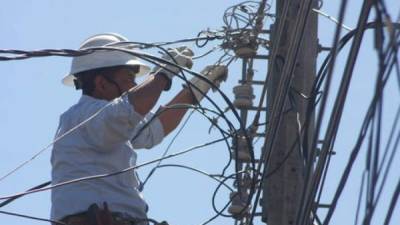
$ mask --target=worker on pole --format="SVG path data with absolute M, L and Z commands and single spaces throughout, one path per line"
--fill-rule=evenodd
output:
M 168 107 L 178 104 L 197 104 L 212 86 L 208 83 L 195 77 L 189 81 L 192 85 L 186 86 L 164 107 L 160 107 L 157 114 L 151 112 L 162 92 L 169 90 L 174 76 L 181 70 L 177 67 L 169 64 L 157 65 L 150 73 L 145 81 L 138 86 L 135 82 L 135 77 L 149 73 L 150 68 L 131 54 L 122 51 L 112 50 L 96 50 L 91 53 L 73 58 L 70 73 L 63 79 L 63 83 L 70 86 L 74 86 L 82 91 L 82 95 L 78 103 L 74 105 L 61 115 L 55 139 L 59 137 L 75 127 L 80 127 L 54 143 L 51 159 L 52 169 L 52 185 L 78 178 L 119 171 L 136 164 L 136 154 L 134 149 L 151 148 L 161 142 L 163 138 L 174 130 L 179 124 L 187 110 L 182 108 L 169 109 Z M 139 182 L 135 173 L 129 172 L 105 178 L 84 181 L 69 185 L 62 186 L 52 190 L 51 197 L 52 204 L 51 219 L 72 225 L 119 225 L 148 224 L 148 219 L 146 214 L 148 207 L 139 190 Z M 89 38 L 81 45 L 80 49 L 108 47 L 129 40 L 117 34 L 100 34 Z M 191 68 L 193 52 L 188 47 L 180 47 L 170 50 L 162 58 L 186 68 Z M 221 66 L 207 67 L 207 73 L 203 74 L 212 82 L 217 82 L 224 74 L 225 68 L 221 70 Z M 191 91 L 189 86 L 196 86 Z

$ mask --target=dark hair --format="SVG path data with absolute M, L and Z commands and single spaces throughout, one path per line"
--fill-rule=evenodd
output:
M 74 80 L 76 89 L 82 89 L 82 94 L 88 95 L 90 96 L 92 95 L 94 90 L 95 90 L 95 78 L 100 75 L 109 77 L 113 74 L 118 70 L 122 68 L 124 68 L 124 66 L 114 66 L 112 67 L 107 67 L 90 70 L 81 72 L 75 74 L 76 79 L 75 82 Z

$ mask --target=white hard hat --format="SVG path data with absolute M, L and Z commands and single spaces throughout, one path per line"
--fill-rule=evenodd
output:
M 139 71 L 136 76 L 144 75 L 150 71 L 150 67 L 138 60 L 138 58 L 128 53 L 120 51 L 115 50 L 99 50 L 89 54 L 81 56 L 74 57 L 72 61 L 70 73 L 62 79 L 62 83 L 68 86 L 74 86 L 74 79 L 76 79 L 75 74 L 93 69 L 109 67 L 116 66 L 139 66 Z M 93 36 L 84 41 L 82 45 L 80 46 L 80 50 L 93 47 L 103 47 L 115 44 L 119 42 L 123 42 L 128 41 L 128 39 L 120 35 L 112 33 L 106 33 Z

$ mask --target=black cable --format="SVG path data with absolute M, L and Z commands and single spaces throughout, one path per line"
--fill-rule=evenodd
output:
M 223 92 L 211 82 L 207 79 L 203 77 L 199 74 L 182 67 L 166 60 L 158 58 L 148 54 L 140 53 L 132 51 L 126 49 L 109 47 L 96 47 L 94 48 L 90 48 L 83 50 L 72 50 L 62 49 L 58 50 L 54 49 L 49 49 L 34 51 L 9 50 L 0 50 L 0 53 L 7 54 L 13 54 L 17 53 L 20 54 L 24 54 L 23 56 L 9 57 L 0 57 L 0 60 L 11 60 L 24 59 L 33 57 L 56 56 L 69 56 L 67 57 L 75 56 L 79 56 L 92 53 L 93 51 L 100 50 L 115 50 L 125 52 L 133 55 L 143 59 L 152 63 L 156 62 L 150 60 L 156 60 L 162 63 L 171 65 L 176 67 L 183 71 L 189 72 L 193 75 L 198 77 L 209 84 L 221 94 L 222 94 L 225 101 L 230 100 L 225 96 L 224 96 Z M 139 42 L 124 42 L 127 43 L 141 43 Z M 149 47 L 152 44 L 143 43 L 141 44 L 147 44 Z M 212 104 L 217 108 L 218 108 L 217 104 Z M 212 99 L 207 99 L 213 103 Z M 227 104 L 231 107 L 232 107 L 232 104 Z
M 320 179 L 322 171 L 326 162 L 327 157 L 332 150 L 343 111 L 344 105 L 352 76 L 354 67 L 359 51 L 364 32 L 363 31 L 370 13 L 371 6 L 370 2 L 364 2 L 357 26 L 359 29 L 352 44 L 339 89 L 333 108 L 331 118 L 328 125 L 324 140 L 316 167 L 316 168 L 311 179 L 310 186 L 306 188 L 308 191 L 305 196 L 306 203 L 301 212 L 300 224 L 305 224 L 311 209 L 317 188 L 319 179 Z M 316 143 L 316 136 L 313 142 L 313 148 Z M 309 169 L 308 174 L 312 173 Z M 328 218 L 324 223 L 329 220 Z
M 193 114 L 196 111 L 194 110 L 193 110 L 186 119 L 183 123 L 179 130 L 177 131 L 175 135 L 172 139 L 163 153 L 161 157 L 165 157 L 173 143 L 174 143 L 176 139 L 179 135 L 183 129 L 186 125 L 190 118 Z M 143 191 L 145 185 L 149 179 L 160 165 L 162 161 L 159 161 L 156 166 L 152 169 L 144 180 L 145 181 L 141 182 L 139 189 L 141 191 Z
M 339 185 L 332 201 L 332 205 L 329 209 L 325 218 L 324 225 L 329 223 L 329 221 L 332 216 L 334 210 L 335 210 L 339 196 L 340 196 L 348 177 L 353 164 L 360 150 L 361 145 L 364 138 L 367 130 L 370 125 L 371 118 L 374 116 L 374 111 L 377 101 L 382 93 L 375 93 L 369 107 L 366 115 L 358 138 L 355 146 L 352 151 L 348 162 L 346 166 L 341 179 Z M 379 76 L 384 77 L 384 81 L 381 85 L 385 85 L 388 79 L 388 76 L 383 76 L 383 73 L 390 74 L 391 71 L 395 63 L 393 61 L 387 71 L 380 67 Z
M 358 193 L 359 193 L 358 197 L 356 213 L 356 217 L 355 220 L 354 225 L 357 225 L 358 223 L 358 219 L 360 208 L 361 208 L 362 196 L 364 190 L 363 186 L 364 188 L 364 179 L 365 181 L 366 172 L 364 171 L 362 175 L 362 181 L 361 179 L 360 189 Z
M 313 90 L 319 90 L 319 88 L 322 83 L 323 79 L 326 75 L 327 68 L 326 66 L 331 59 L 333 50 L 331 51 L 326 58 L 323 63 L 319 70 L 318 75 L 314 83 L 314 87 Z M 347 34 L 341 39 L 339 44 L 338 51 L 340 51 L 354 35 L 357 30 L 358 29 L 355 29 Z M 380 25 L 374 22 L 371 22 L 367 24 L 367 26 L 363 30 L 372 29 Z M 394 23 L 393 26 L 398 28 L 400 27 L 398 23 Z M 387 26 L 387 24 L 383 24 L 383 26 Z M 395 63 L 398 64 L 398 62 Z
M 374 210 L 375 210 L 381 195 L 389 173 L 389 170 L 392 164 L 394 157 L 395 152 L 396 154 L 396 146 L 398 146 L 400 142 L 400 133 L 399 133 L 396 138 L 395 143 L 393 148 L 391 158 L 390 156 L 389 161 L 384 172 L 382 180 L 382 183 L 379 189 L 376 197 L 371 200 L 370 211 L 367 218 L 366 217 L 366 221 L 369 221 L 373 215 Z M 376 174 L 376 179 L 374 184 L 378 183 L 377 182 L 378 176 L 381 174 Z
M 188 42 L 197 42 L 203 40 L 208 41 L 217 39 L 218 40 L 223 39 L 223 36 L 219 35 L 218 35 L 215 33 L 208 33 L 211 34 L 206 36 L 207 37 L 200 37 L 184 39 L 174 41 L 166 42 L 159 42 L 153 43 L 153 45 L 158 46 L 162 46 L 174 44 Z M 212 34 L 214 34 L 215 35 L 210 35 Z M 203 47 L 206 45 L 202 46 Z
M 230 164 L 232 160 L 232 156 L 230 155 L 230 151 L 229 151 L 231 148 L 226 138 L 232 134 L 223 130 L 219 125 L 215 123 L 213 119 L 207 116 L 202 110 L 208 111 L 213 113 L 217 115 L 221 115 L 217 112 L 209 109 L 203 108 L 201 111 L 198 106 L 189 105 L 185 104 L 178 104 L 180 105 L 175 105 L 174 108 L 190 108 L 197 111 L 202 115 L 208 119 L 211 124 L 217 128 L 220 132 L 222 137 L 225 138 L 225 143 L 227 147 L 229 154 L 229 159 L 226 166 L 225 167 L 222 172 L 222 177 L 224 174 L 226 169 Z M 143 130 L 148 126 L 155 117 L 153 117 L 146 125 L 141 128 L 138 133 L 133 139 L 136 139 L 142 131 Z M 157 167 L 156 165 L 150 172 L 148 176 L 142 184 L 141 187 L 142 188 L 150 177 L 156 168 Z
M 21 214 L 10 212 L 0 210 L 0 214 L 2 214 L 14 216 L 20 217 L 28 219 L 40 221 L 49 222 L 53 224 L 65 225 L 69 225 L 63 222 L 49 219 L 36 217 L 27 215 Z
M 51 182 L 49 181 L 46 182 L 41 184 L 34 187 L 30 189 L 27 190 L 29 191 L 39 189 L 47 186 L 51 184 Z M 7 205 L 15 200 L 19 198 L 20 197 L 14 197 L 16 198 L 11 198 L 4 201 L 0 203 L 0 208 L 6 205 Z
M 56 184 L 52 185 L 53 186 L 33 190 L 15 194 L 7 196 L 4 196 L 0 197 L 0 200 L 10 199 L 13 198 L 31 194 L 48 190 L 60 187 L 61 186 L 70 185 L 79 182 L 97 179 L 113 176 L 121 174 L 129 171 L 134 170 L 153 163 L 166 159 L 171 158 L 188 153 L 199 148 L 205 147 L 222 141 L 225 139 L 223 138 L 219 139 L 217 139 L 210 142 L 205 143 L 205 144 L 194 146 L 183 151 L 175 153 L 176 154 L 171 154 L 163 158 L 160 158 L 143 163 L 139 165 L 129 167 L 122 170 L 110 173 L 88 176 L 70 180 Z
M 159 49 L 164 52 L 164 54 L 169 56 L 174 65 L 179 65 L 175 58 L 174 57 L 168 50 L 164 48 L 159 45 L 149 44 L 147 43 L 133 42 L 136 43 L 149 46 L 151 47 L 155 47 Z M 189 82 L 186 76 L 185 75 L 184 71 L 180 68 L 178 66 L 179 72 L 182 76 L 183 80 L 186 84 L 189 83 Z M 195 96 L 193 90 L 192 86 L 188 85 L 190 93 L 193 96 Z M 201 104 L 202 103 L 198 102 L 198 105 L 202 108 Z
M 28 52 L 24 51 L 16 50 L 0 50 L 0 53 L 5 52 L 10 53 L 15 52 L 19 53 L 24 52 L 31 57 L 40 57 L 53 55 L 70 56 L 75 56 L 84 54 L 88 54 L 96 50 L 116 50 L 128 53 L 136 56 L 150 62 L 159 65 L 161 65 L 152 60 L 157 60 L 163 63 L 169 64 L 177 67 L 182 70 L 191 71 L 187 69 L 163 59 L 160 59 L 156 57 L 146 54 L 134 52 L 126 49 L 107 47 L 97 47 L 99 48 L 87 49 L 82 51 L 68 50 L 63 49 L 59 50 L 48 50 Z M 54 144 L 55 142 L 74 131 L 77 128 L 92 119 L 100 113 L 100 112 L 106 108 L 104 107 L 83 122 L 62 135 L 36 154 L 30 159 L 24 162 L 15 169 L 0 178 L 1 180 L 13 173 L 19 169 L 27 163 L 31 161 L 44 151 Z M 227 101 L 229 107 L 233 108 L 232 104 L 222 91 L 206 78 L 202 77 L 201 75 L 196 73 L 192 71 L 191 73 L 196 76 L 197 76 L 202 80 L 206 82 L 216 89 L 223 97 L 225 101 Z M 223 112 L 213 100 L 206 95 L 205 96 L 219 111 L 223 113 Z M 228 124 L 230 124 L 229 120 L 223 116 L 223 117 Z M 193 88 L 198 89 L 196 86 L 192 86 Z M 238 115 L 234 112 L 234 116 L 235 114 L 238 119 Z M 149 57 L 149 59 L 144 57 Z
M 396 207 L 397 203 L 400 193 L 400 180 L 397 184 L 395 191 L 391 199 L 388 212 L 385 218 L 384 225 L 389 225 L 393 212 Z
M 213 209 L 218 212 L 217 213 L 205 222 L 201 224 L 204 225 L 205 225 L 209 223 L 218 217 L 222 215 L 223 215 L 223 211 L 227 210 L 226 209 L 232 201 L 233 198 L 230 198 L 230 199 L 222 209 L 218 211 L 215 206 L 214 201 L 212 201 L 213 205 Z M 240 171 L 240 172 L 232 174 L 224 178 L 216 188 L 216 191 L 214 191 L 212 199 L 214 199 L 216 194 L 221 186 L 229 179 L 243 173 L 245 173 L 248 171 Z M 228 217 L 232 217 L 230 216 L 225 216 Z
M 162 164 L 164 165 L 160 165 L 156 168 L 161 169 L 159 168 L 174 167 L 181 168 L 193 171 L 206 176 L 212 179 L 221 184 L 225 187 L 231 191 L 234 191 L 231 187 L 227 185 L 220 180 L 216 178 L 217 177 L 210 174 L 192 167 L 184 165 L 176 164 Z
M 132 140 L 136 139 L 145 128 L 147 128 L 152 121 L 153 120 L 157 117 L 157 113 L 160 114 L 164 111 L 173 108 L 192 108 L 196 109 L 196 107 L 191 105 L 187 105 L 183 104 L 184 105 L 175 105 L 171 107 L 167 108 L 167 106 L 165 109 L 158 112 L 157 112 L 155 116 L 153 117 L 138 131 L 136 136 L 132 138 Z M 29 189 L 28 192 L 31 191 L 33 191 L 39 189 L 44 186 L 48 186 L 47 185 L 52 182 L 46 182 L 46 183 L 39 185 L 36 187 Z M 14 200 L 24 195 L 19 195 L 21 196 L 17 196 L 14 198 L 9 199 L 3 202 L 0 207 L 5 205 Z M 217 125 L 215 126 L 219 129 L 222 129 Z M 223 135 L 224 139 L 228 138 L 227 137 Z M 212 111 L 212 112 L 216 113 L 215 111 L 209 110 L 207 111 Z M 93 115 L 95 115 L 100 112 L 97 112 Z M 90 118 L 86 119 L 88 120 L 92 119 Z M 79 128 L 79 124 L 78 126 L 75 128 Z M 84 123 L 85 123 L 85 121 L 81 122 Z M 228 142 L 225 139 L 226 143 Z M 221 133 L 223 134 L 222 130 Z M 210 118 L 209 120 L 211 120 Z M 229 146 L 229 143 L 228 144 Z
M 108 175 L 107 174 L 98 176 L 99 177 L 93 176 L 87 177 L 90 179 L 94 179 L 110 176 L 118 175 L 119 174 L 136 168 L 132 167 L 126 169 L 126 171 L 118 171 L 114 173 L 112 173 Z M 142 128 L 142 129 L 138 131 L 136 136 L 132 138 L 134 139 L 133 140 L 137 138 L 144 129 L 151 123 L 154 118 L 156 118 L 156 115 L 150 119 Z M 53 188 L 55 186 L 60 186 L 64 184 L 58 185 L 58 184 L 48 188 L 43 188 L 32 190 L 25 192 L 26 193 L 34 193 L 39 191 L 46 190 Z M 161 110 L 155 114 L 161 114 L 163 111 L 174 108 L 182 108 L 182 105 L 176 105 L 178 106 L 165 107 L 164 110 Z M 91 119 L 99 113 L 100 113 L 102 109 L 99 110 L 99 111 L 94 114 L 86 120 L 81 123 L 82 124 L 86 122 Z M 26 194 L 18 194 L 14 196 L 9 197 L 12 198 L 18 198 Z M 76 181 L 66 182 L 62 182 L 67 184 L 77 182 L 81 181 L 79 180 L 81 179 L 76 179 Z M 162 160 L 166 158 L 170 158 L 172 156 L 177 155 L 175 154 L 170 155 L 170 156 L 159 159 L 160 160 Z M 72 130 L 75 129 L 79 128 L 79 123 L 76 127 L 71 129 L 70 131 L 74 131 Z M 224 138 L 219 140 L 226 140 L 226 136 Z M 183 107 L 188 107 L 187 105 L 183 105 Z M 176 153 L 179 155 L 182 153 Z M 83 181 L 86 178 L 82 178 Z M 124 93 L 125 94 L 128 92 Z M 8 198 L 3 198 L 6 199 Z
M 300 202 L 304 202 L 306 197 L 306 192 L 308 184 L 308 180 L 310 179 L 312 169 L 313 159 L 315 158 L 316 144 L 316 140 L 320 131 L 320 127 L 322 122 L 322 116 L 326 106 L 327 94 L 322 96 L 321 101 L 319 113 L 317 117 L 317 121 L 314 130 L 315 134 L 312 141 L 308 161 L 307 159 L 308 164 L 308 168 L 306 170 L 305 181 L 305 185 L 302 191 L 302 195 Z M 340 26 L 343 22 L 345 10 L 346 10 L 347 2 L 346 0 L 342 0 L 339 12 L 339 21 L 337 25 L 333 42 L 333 47 L 331 51 L 332 57 L 333 60 L 329 61 L 328 67 L 328 81 L 325 86 L 326 93 L 329 93 L 330 83 L 337 54 L 337 47 L 340 36 L 341 28 Z M 297 214 L 297 220 L 296 218 L 297 223 L 304 217 L 302 210 L 306 210 L 301 206 Z M 312 109 L 311 102 L 307 110 L 307 115 L 311 115 L 309 114 Z M 311 117 L 307 117 L 306 120 L 311 120 Z M 309 131 L 307 125 L 306 134 Z M 318 75 L 316 79 L 318 81 Z M 316 83 L 314 81 L 314 86 Z M 325 62 L 328 62 L 326 59 Z
M 339 41 L 339 39 L 333 43 L 339 42 L 336 48 L 334 43 L 333 47 L 334 46 L 326 57 L 321 65 L 320 69 L 319 69 L 313 86 L 314 86 L 313 90 L 320 90 L 320 86 L 321 86 L 324 79 L 327 75 L 328 70 L 327 69 L 327 65 L 328 67 L 329 63 L 333 62 L 338 52 L 340 52 L 346 45 L 354 36 L 359 28 L 357 28 L 344 35 Z M 378 23 L 374 22 L 369 22 L 363 30 L 374 29 L 380 26 Z M 394 24 L 390 24 L 395 28 L 399 29 L 400 27 L 400 23 L 392 23 Z M 381 25 L 386 27 L 389 25 L 385 24 Z M 337 50 L 335 55 L 334 52 L 337 47 Z
M 125 49 L 115 49 L 132 54 L 136 56 L 152 63 L 156 63 L 155 62 L 151 60 L 157 60 L 161 62 L 161 63 L 165 63 L 179 68 L 183 71 L 190 73 L 195 76 L 211 85 L 212 88 L 218 92 L 231 109 L 235 118 L 236 118 L 239 123 L 240 127 L 239 128 L 239 133 L 241 133 L 245 138 L 250 150 L 253 153 L 250 155 L 254 155 L 253 150 L 250 139 L 248 135 L 244 125 L 240 119 L 240 117 L 229 98 L 212 82 L 210 81 L 206 78 L 195 72 L 188 69 L 172 63 L 166 60 L 162 59 L 160 59 L 151 55 L 142 53 L 143 54 L 138 54 L 135 52 L 130 51 Z M 215 102 L 210 98 L 206 95 L 204 97 L 208 99 L 213 106 L 222 114 L 223 114 L 223 112 Z M 110 48 L 106 48 L 102 47 L 104 48 L 94 48 L 92 49 L 99 50 L 107 50 L 107 49 L 111 50 L 114 48 L 108 49 Z M 255 163 L 254 158 L 253 156 L 251 162 L 252 168 L 255 168 Z M 199 91 L 197 87 L 192 85 L 189 81 L 188 85 L 191 86 Z M 226 119 L 227 123 L 230 120 Z
M 367 189 L 369 192 L 367 196 L 367 205 L 366 214 L 364 217 L 363 224 L 369 224 L 377 205 L 384 187 L 386 180 L 388 175 L 389 169 L 392 163 L 393 157 L 390 158 L 383 176 L 382 183 L 379 189 L 376 197 L 374 199 L 375 193 L 375 188 L 374 188 L 377 182 L 378 176 L 380 174 L 372 174 L 375 173 L 373 169 L 371 169 L 370 173 L 372 173 L 371 178 L 371 180 Z M 394 149 L 398 146 L 400 139 L 400 134 L 399 134 L 396 139 L 394 146 Z M 378 101 L 378 108 L 376 108 L 377 113 L 379 113 L 379 102 L 381 101 Z M 371 119 L 373 125 L 375 125 L 374 122 L 375 117 Z M 374 127 L 372 125 L 371 133 L 373 133 L 373 129 Z M 378 161 L 377 157 L 375 157 L 374 161 Z M 395 154 L 395 149 L 391 152 Z
M 232 215 L 224 214 L 223 211 L 227 208 L 226 204 L 221 210 L 218 210 L 215 203 L 216 203 L 215 198 L 216 200 L 216 196 L 221 186 L 225 184 L 226 181 L 232 177 L 236 177 L 240 174 L 245 173 L 245 171 L 243 171 L 243 172 L 235 174 L 233 174 L 225 178 L 216 188 L 213 193 L 211 201 L 212 203 L 212 207 L 217 216 L 215 218 L 219 216 L 228 217 L 228 218 L 232 217 Z M 227 204 L 228 206 L 229 204 L 232 200 Z M 234 191 L 232 190 L 231 190 L 232 192 Z M 237 180 L 236 178 L 234 179 Z
M 301 3 L 299 10 L 299 18 L 296 20 L 294 33 L 288 43 L 290 43 L 289 47 L 288 52 L 289 59 L 285 61 L 282 74 L 277 90 L 277 94 L 273 103 L 271 117 L 274 118 L 277 113 L 278 118 L 272 122 L 267 131 L 267 133 L 271 135 L 269 141 L 266 146 L 268 145 L 267 150 L 267 154 L 262 154 L 261 161 L 265 163 L 265 165 L 262 173 L 265 174 L 266 169 L 271 155 L 276 138 L 276 131 L 280 124 L 282 119 L 282 114 L 284 106 L 286 101 L 286 97 L 293 78 L 293 72 L 295 64 L 295 60 L 298 54 L 301 40 L 302 40 L 304 35 L 306 22 L 309 14 L 311 10 L 311 6 L 313 1 L 309 0 L 311 1 Z M 258 190 L 255 201 L 253 205 L 258 205 L 258 201 L 262 190 Z M 257 209 L 253 208 L 250 223 L 251 225 L 254 218 L 256 210 Z M 260 118 L 255 118 L 255 122 L 256 121 Z M 263 183 L 263 178 L 262 176 L 261 183 Z M 258 169 L 262 169 L 261 168 L 260 164 Z M 259 114 L 255 115 L 258 117 Z M 289 5 L 286 3 L 287 7 Z
M 395 130 L 398 125 L 398 123 L 400 119 L 400 106 L 399 106 L 396 113 L 394 121 L 392 124 L 392 126 L 388 139 L 387 143 L 385 147 L 384 154 L 381 161 L 382 162 L 377 172 L 378 176 L 379 177 L 382 172 L 386 159 L 389 153 L 390 146 L 393 140 L 393 136 L 394 136 L 396 130 Z M 392 149 L 391 153 L 389 157 L 389 161 L 384 172 L 384 178 L 387 173 L 388 173 L 388 168 L 394 158 L 394 157 L 396 153 L 396 148 L 398 140 L 400 133 L 399 133 L 397 137 L 394 145 Z

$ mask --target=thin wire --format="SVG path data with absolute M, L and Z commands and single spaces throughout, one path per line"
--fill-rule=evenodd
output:
M 208 118 L 210 122 L 212 122 L 212 119 L 209 118 L 201 111 L 198 110 L 198 106 L 196 106 L 185 104 L 178 104 L 168 107 L 177 109 L 182 108 L 191 108 L 194 110 L 198 111 L 204 116 Z M 142 128 L 142 129 L 137 132 L 137 136 L 135 136 L 132 140 L 136 139 L 143 130 L 157 117 L 155 116 L 154 115 Z M 22 196 L 17 196 L 14 198 L 12 198 L 0 203 L 0 207 L 6 205 L 20 197 Z M 49 181 L 34 187 L 28 190 L 29 191 L 38 189 L 42 187 L 48 186 L 51 182 Z M 224 131 L 217 125 L 219 124 L 214 124 L 220 131 L 228 146 L 229 146 L 229 144 L 226 139 L 227 139 L 227 136 L 225 136 Z M 204 109 L 207 111 L 214 112 L 212 113 L 218 114 L 218 113 L 209 109 Z M 158 113 L 161 114 L 163 111 L 159 111 Z M 169 108 L 167 108 L 163 110 L 167 110 Z M 228 132 L 227 135 L 229 136 Z
M 312 9 L 313 11 L 326 18 L 330 20 L 338 25 L 339 25 L 343 28 L 349 31 L 350 31 L 354 30 L 348 26 L 344 25 L 346 24 L 340 23 L 339 23 L 337 19 L 318 9 L 314 9 L 316 8 Z
M 19 198 L 20 197 L 17 197 L 8 199 L 7 200 L 0 203 L 0 208 L 5 206 L 6 205 L 10 204 L 10 203 Z M 52 182 L 48 181 L 44 183 L 43 183 L 32 188 L 28 190 L 28 191 L 37 189 L 45 187 L 51 184 L 51 183 Z
M 163 153 L 161 157 L 165 157 L 167 154 L 172 145 L 180 134 L 195 111 L 196 110 L 192 110 L 180 128 L 176 133 L 172 139 Z M 162 160 L 160 160 L 155 167 L 151 170 L 147 176 L 141 184 L 139 190 L 143 191 L 145 185 L 149 179 L 160 165 L 162 162 Z
M 214 203 L 216 202 L 212 201 L 213 205 L 213 208 L 216 212 L 217 210 L 216 215 L 213 216 L 205 222 L 202 223 L 202 225 L 205 225 L 216 219 L 218 217 L 222 215 L 223 215 L 223 213 L 232 201 L 233 198 L 230 198 L 230 199 L 221 210 L 218 211 Z M 213 199 L 214 199 L 216 195 L 216 194 L 221 186 L 229 179 L 243 173 L 245 173 L 248 171 L 240 171 L 240 172 L 232 174 L 224 178 L 216 188 L 213 194 L 212 200 Z M 229 217 L 231 216 L 227 216 L 225 217 Z
M 400 193 L 400 180 L 399 180 L 396 187 L 395 191 L 391 199 L 388 212 L 385 218 L 384 225 L 389 225 L 389 223 L 391 219 L 393 212 L 396 207 L 397 203 Z
M 41 57 L 54 55 L 65 56 L 77 56 L 85 54 L 89 54 L 96 50 L 116 50 L 126 52 L 139 57 L 145 60 L 160 66 L 164 66 L 152 60 L 157 60 L 163 63 L 167 64 L 172 65 L 188 72 L 190 70 L 175 64 L 167 60 L 155 57 L 151 55 L 132 51 L 125 49 L 109 47 L 99 47 L 79 51 L 62 49 L 60 50 L 48 49 L 36 51 L 30 51 L 32 52 L 17 50 L 0 50 L 0 53 L 18 53 L 16 54 L 24 53 L 26 56 L 18 56 L 13 59 L 25 59 L 31 57 Z M 42 153 L 49 148 L 58 141 L 68 135 L 94 118 L 113 103 L 109 101 L 109 103 L 100 109 L 91 116 L 79 124 L 53 140 L 53 141 L 31 157 L 31 158 L 23 162 L 15 168 L 6 174 L 0 177 L 0 182 L 4 179 L 14 173 L 33 160 Z M 235 112 L 232 104 L 225 94 L 212 82 L 195 72 L 191 71 L 190 73 L 198 77 L 209 84 L 222 95 L 224 99 L 233 110 Z M 223 112 L 213 100 L 206 95 L 203 95 L 221 112 Z M 134 88 L 120 96 L 122 97 L 134 90 Z M 198 89 L 197 87 L 190 84 L 193 88 Z M 222 117 L 227 121 L 229 120 L 225 117 Z M 238 119 L 238 115 L 234 113 Z M 149 57 L 150 59 L 144 57 Z M 165 68 L 167 70 L 169 69 Z
M 212 179 L 221 184 L 225 187 L 231 191 L 234 191 L 231 187 L 222 182 L 221 180 L 210 174 L 201 170 L 191 167 L 183 165 L 177 164 L 163 164 L 158 166 L 157 169 L 169 167 L 174 167 L 186 169 L 196 172 L 200 174 L 202 174 Z
M 371 118 L 373 117 L 376 103 L 381 94 L 382 93 L 375 93 L 369 107 L 366 115 L 357 141 L 355 146 L 352 151 L 348 162 L 343 173 L 340 181 L 332 201 L 332 206 L 328 209 L 327 215 L 325 219 L 324 224 L 328 224 L 330 219 L 332 216 L 334 210 L 335 210 L 338 199 L 342 192 L 348 177 L 353 164 L 360 150 L 361 144 L 365 136 L 367 130 L 370 125 Z M 382 68 L 380 68 L 379 75 L 383 74 L 385 72 L 389 75 L 393 67 L 394 66 L 390 66 L 390 68 L 386 71 Z M 382 85 L 385 85 L 388 79 L 388 76 L 386 76 Z M 393 61 L 391 65 L 395 65 Z
M 361 207 L 362 197 L 364 189 L 363 186 L 364 188 L 364 182 L 366 174 L 365 170 L 362 175 L 362 179 L 361 181 L 359 193 L 357 207 L 356 211 L 356 215 L 354 225 L 357 225 L 358 223 L 359 212 Z
M 299 215 L 300 223 L 304 224 L 312 206 L 312 202 L 315 196 L 315 194 L 322 171 L 325 166 L 327 157 L 331 151 L 335 139 L 338 126 L 342 115 L 345 99 L 354 67 L 354 63 L 358 54 L 360 45 L 363 35 L 363 30 L 366 24 L 366 19 L 369 14 L 369 9 L 368 5 L 364 5 L 359 19 L 357 32 L 352 45 L 346 65 L 342 81 L 335 102 L 332 115 L 328 125 L 324 140 L 316 167 L 311 178 L 311 164 L 307 171 L 307 178 L 311 180 L 309 183 L 307 179 L 308 186 L 303 189 L 308 191 L 307 192 L 303 191 L 302 199 L 307 202 L 306 203 L 298 215 Z M 318 135 L 323 115 L 322 113 L 325 108 L 327 98 L 327 94 L 323 96 L 321 109 L 317 120 L 316 133 Z M 348 1 L 342 1 L 339 19 L 340 23 L 342 23 L 344 16 L 344 12 Z M 337 41 L 341 30 L 338 25 L 335 32 L 334 47 L 337 46 Z M 314 138 L 312 148 L 315 155 L 315 148 L 318 138 L 316 134 Z M 332 62 L 329 73 L 329 79 L 333 75 L 334 61 L 330 61 Z M 326 90 L 329 89 L 330 82 L 326 82 Z M 324 225 L 327 220 L 325 218 Z M 335 48 L 335 54 L 336 52 L 336 47 Z
M 188 153 L 197 149 L 211 145 L 225 140 L 224 138 L 220 138 L 204 144 L 198 145 L 176 153 L 175 154 L 171 154 L 165 157 L 156 159 L 143 163 L 139 165 L 129 167 L 115 172 L 104 174 L 95 175 L 83 177 L 62 182 L 55 184 L 51 186 L 24 192 L 0 197 L 0 200 L 3 200 L 22 196 L 31 194 L 45 191 L 60 187 L 62 186 L 69 185 L 80 182 L 85 181 L 97 179 L 104 178 L 117 175 L 149 165 L 157 162 L 161 160 L 164 160 L 170 158 L 174 158 L 180 155 L 182 155 Z
M 192 57 L 193 60 L 196 60 L 204 57 L 212 53 L 220 47 L 213 47 L 212 49 L 206 52 L 201 55 Z
M 63 222 L 49 219 L 37 217 L 21 214 L 10 212 L 0 210 L 0 213 L 3 214 L 14 216 L 20 217 L 24 218 L 29 219 L 40 221 L 49 222 L 53 224 L 65 225 L 69 225 Z
M 270 126 L 268 127 L 267 134 L 271 135 L 268 142 L 266 144 L 268 152 L 263 151 L 260 159 L 265 165 L 263 171 L 264 175 L 268 165 L 275 141 L 277 126 L 278 128 L 281 121 L 284 103 L 286 102 L 286 98 L 293 76 L 294 63 L 296 58 L 299 51 L 300 43 L 304 35 L 305 25 L 311 8 L 312 0 L 303 2 L 300 6 L 299 13 L 299 17 L 296 21 L 295 27 L 295 31 L 289 42 L 290 44 L 288 52 L 288 56 L 290 56 L 290 59 L 286 61 L 283 68 L 282 77 L 280 80 L 279 85 L 277 89 L 277 94 L 273 103 L 272 111 L 271 116 L 273 118 L 277 115 L 277 119 L 272 121 Z M 261 189 L 259 189 L 257 193 L 256 198 L 253 205 L 258 205 L 258 201 L 261 193 Z M 253 209 L 250 223 L 251 225 L 254 218 L 256 210 L 254 207 Z M 253 120 L 258 123 L 260 112 L 261 111 L 257 111 L 256 118 Z M 285 1 L 284 10 L 288 7 L 289 3 Z M 261 162 L 257 169 L 258 173 L 261 169 Z M 264 97 L 264 91 L 261 98 L 262 100 Z M 261 176 L 261 184 L 264 178 Z M 283 24 L 284 18 L 279 25 Z M 260 101 L 261 105 L 263 103 Z

